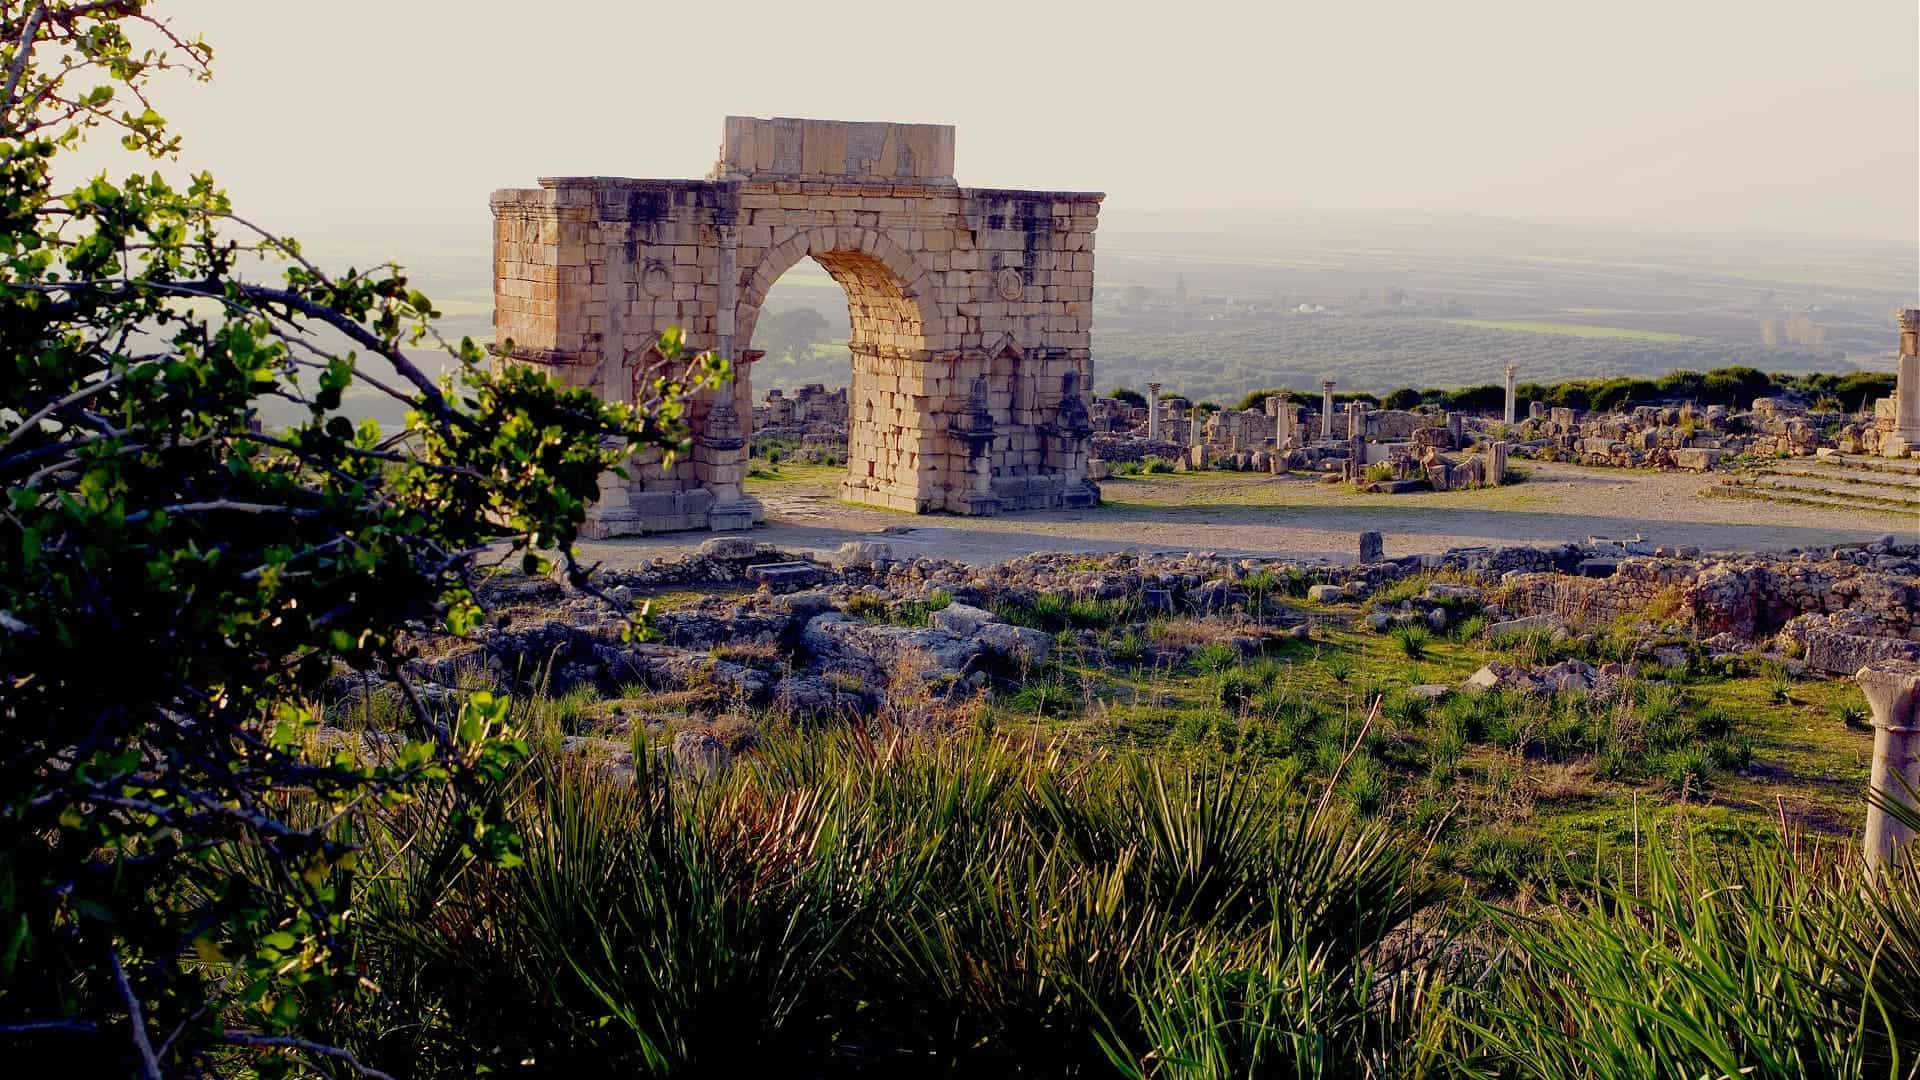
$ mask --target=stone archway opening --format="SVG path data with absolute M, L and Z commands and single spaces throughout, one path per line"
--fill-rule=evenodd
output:
M 941 507 L 925 497 L 922 471 L 945 471 L 947 461 L 923 461 L 928 407 L 903 390 L 902 377 L 928 360 L 926 325 L 930 317 L 906 281 L 917 270 L 910 258 L 872 234 L 823 228 L 798 235 L 770 251 L 760 266 L 742 271 L 750 283 L 740 301 L 736 342 L 743 355 L 755 355 L 754 338 L 773 286 L 793 267 L 810 261 L 826 273 L 844 294 L 849 328 L 847 350 L 849 355 L 846 474 L 841 485 L 842 498 L 920 512 Z M 751 367 L 739 367 L 736 380 L 753 394 Z

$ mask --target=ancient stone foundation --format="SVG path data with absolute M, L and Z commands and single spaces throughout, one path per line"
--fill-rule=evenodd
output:
M 846 499 L 904 510 L 990 514 L 1005 510 L 1088 506 L 1100 497 L 1088 474 L 1091 307 L 1099 194 L 960 188 L 953 177 L 954 129 L 946 126 L 729 117 L 714 172 L 703 181 L 586 177 L 541 179 L 539 188 L 495 191 L 495 332 L 515 360 L 542 365 L 610 400 L 635 401 L 659 365 L 661 332 L 678 326 L 693 350 L 713 350 L 735 362 L 734 383 L 691 403 L 693 451 L 671 464 L 644 457 L 627 481 L 608 476 L 588 524 L 598 536 L 677 529 L 744 527 L 762 515 L 740 489 L 753 424 L 752 334 L 768 289 L 793 264 L 811 255 L 847 292 L 852 326 Z

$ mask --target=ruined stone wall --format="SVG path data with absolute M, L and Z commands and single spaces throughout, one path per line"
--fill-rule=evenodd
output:
M 1603 578 L 1574 577 L 1555 573 L 1531 573 L 1513 576 L 1507 582 L 1506 604 L 1513 612 L 1524 615 L 1555 615 L 1574 623 L 1589 626 L 1603 625 L 1625 615 L 1641 614 L 1664 592 L 1670 592 L 1677 604 L 1682 590 L 1691 584 L 1701 568 L 1697 563 L 1670 559 L 1632 558 L 1621 561 L 1613 575 Z
M 752 332 L 768 290 L 787 269 L 810 255 L 847 291 L 852 329 L 847 498 L 910 511 L 995 512 L 1002 509 L 1090 504 L 1098 494 L 1086 477 L 1094 236 L 1101 194 L 959 188 L 952 177 L 951 127 L 733 118 L 712 177 L 706 181 L 544 178 L 539 189 L 495 192 L 496 333 L 518 359 L 544 365 L 612 400 L 629 400 L 662 330 L 680 326 L 690 346 L 733 357 L 737 374 L 722 424 L 752 425 Z M 699 452 L 714 402 L 709 395 L 690 410 L 697 452 L 669 473 L 654 465 L 629 486 L 624 509 L 610 495 L 596 514 L 601 532 L 651 531 L 657 517 L 678 522 L 707 506 L 746 507 L 729 449 Z
M 1276 429 L 1274 417 L 1262 410 L 1223 410 L 1208 418 L 1206 426 L 1206 442 L 1216 449 L 1233 451 L 1250 450 L 1272 442 Z

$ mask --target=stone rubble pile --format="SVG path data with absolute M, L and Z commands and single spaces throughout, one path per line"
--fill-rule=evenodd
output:
M 1920 545 L 1894 539 L 1779 555 L 1621 554 L 1645 543 L 1603 541 L 1547 547 L 1461 548 L 1438 554 L 1350 563 L 1232 558 L 1209 554 L 1037 554 L 983 567 L 930 558 L 897 559 L 885 541 L 856 541 L 825 557 L 778 551 L 743 537 L 722 537 L 693 554 L 596 575 L 597 597 L 539 578 L 490 585 L 484 597 L 500 617 L 453 655 L 413 662 L 411 674 L 447 694 L 475 669 L 498 681 L 560 694 L 577 685 L 686 694 L 712 711 L 767 707 L 800 717 L 869 716 L 904 686 L 938 698 L 970 697 L 996 676 L 1028 671 L 1052 657 L 1057 637 L 997 613 L 1033 610 L 1047 600 L 1095 604 L 1118 600 L 1138 631 L 1153 617 L 1225 617 L 1232 645 L 1249 655 L 1273 639 L 1310 636 L 1315 623 L 1354 621 L 1344 608 L 1411 574 L 1441 574 L 1416 596 L 1366 609 L 1358 619 L 1377 631 L 1417 624 L 1437 633 L 1472 614 L 1486 619 L 1491 639 L 1535 633 L 1560 638 L 1639 619 L 1645 644 L 1630 662 L 1674 666 L 1690 657 L 1764 650 L 1820 674 L 1850 675 L 1868 661 L 1920 657 Z M 1598 691 L 1631 673 L 1624 668 L 1571 666 L 1515 672 L 1492 666 L 1468 682 L 1524 691 Z M 648 593 L 707 591 L 711 594 L 651 615 L 641 639 L 632 638 L 626 616 Z M 776 566 L 807 566 L 810 577 L 790 587 L 762 572 Z M 1063 631 L 1087 649 L 1106 648 L 1101 632 Z M 1155 661 L 1176 662 L 1198 645 L 1181 645 Z

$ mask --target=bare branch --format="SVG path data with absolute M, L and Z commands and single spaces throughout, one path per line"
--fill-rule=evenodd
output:
M 139 1000 L 130 987 L 117 948 L 109 951 L 112 971 L 116 985 L 128 1010 L 128 1017 L 132 1038 L 141 1059 L 143 1080 L 162 1080 L 159 1065 L 144 1025 L 145 1023 Z
M 111 387 L 121 381 L 122 376 L 116 374 L 50 403 L 22 422 L 0 445 L 0 452 L 4 452 L 29 431 L 35 428 L 44 419 L 56 412 Z
M 98 1025 L 90 1021 L 66 1019 L 62 1020 L 30 1021 L 12 1024 L 0 1024 L 0 1034 L 22 1034 L 46 1031 L 63 1031 L 79 1034 L 98 1034 L 99 1030 Z
M 4 94 L 0 99 L 0 119 L 10 116 L 13 110 L 20 80 L 24 73 L 39 31 L 39 26 L 46 13 L 46 0 L 40 0 L 26 20 L 16 51 Z
M 244 1031 L 229 1031 L 224 1034 L 224 1040 L 233 1045 L 254 1048 L 269 1048 L 292 1049 L 333 1058 L 340 1061 L 359 1075 L 380 1080 L 394 1080 L 389 1074 L 363 1064 L 347 1049 L 286 1036 L 274 1036 Z

